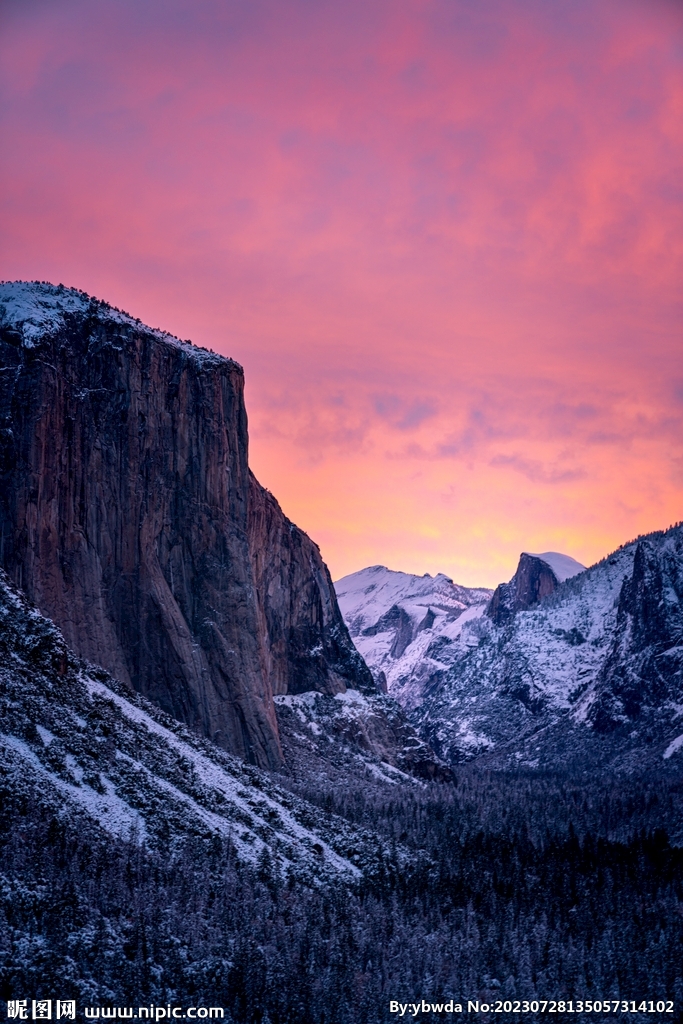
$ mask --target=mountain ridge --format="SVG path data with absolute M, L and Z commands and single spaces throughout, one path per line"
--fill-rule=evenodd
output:
M 395 603 L 393 593 L 380 606 L 367 584 L 384 568 L 370 567 L 340 581 L 340 604 L 353 637 L 375 674 L 386 673 L 390 692 L 401 702 L 422 739 L 452 766 L 471 760 L 485 768 L 553 768 L 634 770 L 640 761 L 656 771 L 675 769 L 677 752 L 683 748 L 683 722 L 676 724 L 683 711 L 683 526 L 679 523 L 626 543 L 588 568 L 554 551 L 535 556 L 524 551 L 511 582 L 498 586 L 487 604 L 479 602 L 458 613 L 453 623 L 421 629 L 417 608 Z M 408 644 L 397 643 L 408 619 L 413 624 Z M 412 579 L 424 591 L 424 578 L 393 573 L 394 578 Z M 564 580 L 552 568 L 553 559 Z
M 484 766 L 577 767 L 631 771 L 646 764 L 656 770 L 676 767 L 664 756 L 683 729 L 677 720 L 683 711 L 683 648 L 680 643 L 683 584 L 683 528 L 678 524 L 623 545 L 583 572 L 565 581 L 533 606 L 500 623 L 488 619 L 477 646 L 452 666 L 441 687 L 410 717 L 424 739 L 451 764 L 474 758 Z M 634 617 L 641 625 L 640 632 L 633 629 Z M 663 604 L 664 592 L 671 598 Z

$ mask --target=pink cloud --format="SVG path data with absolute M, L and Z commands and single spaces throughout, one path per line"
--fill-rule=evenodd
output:
M 478 6 L 461 0 L 363 4 L 279 2 L 67 0 L 61 4 L 5 4 L 0 11 L 0 92 L 3 114 L 1 276 L 51 279 L 83 287 L 150 321 L 238 358 L 246 367 L 254 463 L 289 512 L 324 543 L 324 552 L 337 573 L 391 558 L 421 569 L 494 573 L 522 547 L 566 546 L 585 559 L 633 534 L 680 517 L 681 483 L 675 452 L 682 411 L 671 381 L 680 381 L 683 115 L 683 10 L 674 2 L 501 0 Z

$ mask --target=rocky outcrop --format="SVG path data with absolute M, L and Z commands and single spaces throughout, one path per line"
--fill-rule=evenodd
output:
M 249 474 L 242 369 L 237 363 L 175 339 L 76 291 L 48 284 L 0 284 L 0 562 L 33 602 L 60 627 L 69 646 L 216 743 L 260 766 L 277 767 L 282 758 L 272 694 L 311 688 L 334 694 L 352 685 L 373 686 L 370 675 L 353 648 L 335 601 L 328 574 L 316 546 L 284 517 L 275 500 Z
M 622 724 L 634 722 L 647 710 L 655 710 L 668 703 L 678 705 L 683 698 L 683 536 L 675 533 L 659 548 L 648 539 L 639 540 L 636 547 L 632 574 L 624 580 L 619 596 L 615 635 L 610 653 L 599 675 L 596 697 L 588 716 L 598 731 L 607 732 Z
M 346 787 L 354 777 L 390 782 L 406 781 L 406 775 L 429 781 L 451 781 L 451 769 L 435 755 L 433 749 L 418 737 L 396 700 L 383 694 L 365 694 L 350 689 L 333 697 L 315 693 L 275 697 L 280 733 L 286 754 L 286 772 L 301 780 L 318 778 Z
M 496 589 L 486 610 L 487 616 L 497 625 L 502 625 L 512 619 L 517 612 L 529 609 L 538 603 L 541 599 L 550 595 L 557 587 L 560 582 L 550 565 L 537 556 L 522 552 L 515 574 L 509 583 L 500 584 Z
M 411 618 L 403 608 L 395 603 L 376 623 L 362 631 L 363 637 L 373 637 L 391 630 L 395 634 L 390 650 L 391 657 L 395 659 L 401 657 L 413 639 L 413 624 Z M 420 629 L 419 625 L 416 632 Z M 427 616 L 422 621 L 426 620 Z

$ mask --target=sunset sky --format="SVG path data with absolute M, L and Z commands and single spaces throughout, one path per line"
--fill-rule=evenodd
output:
M 511 576 L 520 551 L 562 550 L 588 565 L 630 538 L 683 518 L 683 3 L 671 0 L 142 0 L 0 0 L 0 278 L 48 280 L 82 288 L 148 322 L 237 359 L 245 368 L 253 469 L 291 517 L 318 542 L 335 578 L 373 563 L 418 573 L 444 571 L 463 584 L 493 585 Z

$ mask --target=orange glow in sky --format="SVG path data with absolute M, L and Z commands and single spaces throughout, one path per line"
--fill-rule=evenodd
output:
M 375 562 L 417 573 L 444 571 L 463 584 L 494 585 L 512 574 L 520 551 L 560 550 L 588 564 L 630 538 L 683 519 L 683 5 L 673 0 L 346 0 L 100 0 L 6 0 L 0 7 L 0 279 L 43 279 L 84 289 L 157 326 L 238 359 L 245 367 L 253 469 L 289 515 L 318 542 L 335 578 Z

